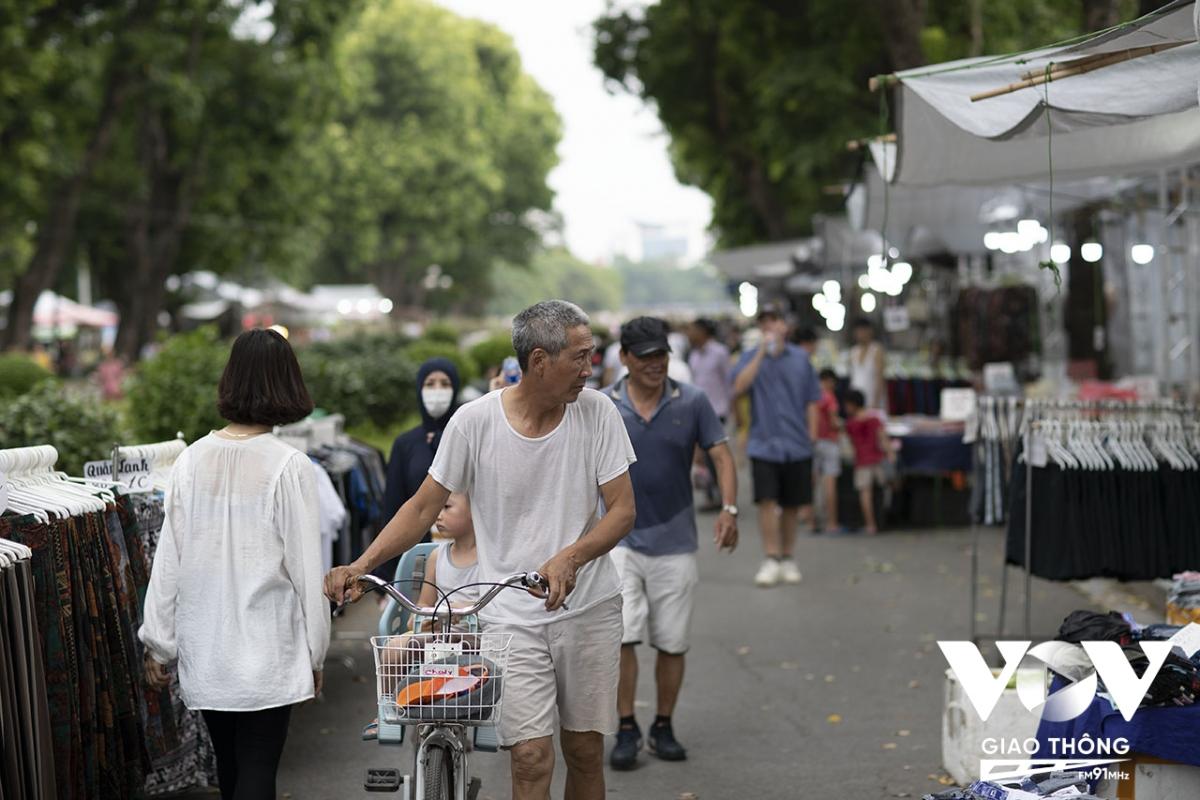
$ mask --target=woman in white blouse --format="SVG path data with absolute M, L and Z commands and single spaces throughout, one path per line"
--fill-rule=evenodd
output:
M 229 424 L 192 444 L 175 463 L 166 497 L 166 516 L 156 554 L 139 637 L 146 646 L 146 672 L 148 684 L 158 689 L 169 683 L 168 665 L 177 664 L 181 697 L 189 709 L 201 710 L 215 747 L 222 800 L 275 799 L 275 780 L 292 706 L 320 694 L 330 624 L 329 606 L 323 596 L 317 489 L 313 466 L 307 456 L 271 435 L 272 426 L 306 418 L 313 406 L 290 344 L 275 331 L 253 330 L 238 336 L 218 387 L 218 409 Z

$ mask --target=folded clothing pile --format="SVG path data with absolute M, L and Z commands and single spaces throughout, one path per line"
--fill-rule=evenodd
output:
M 1174 575 L 1173 585 L 1168 595 L 1166 619 L 1169 624 L 1185 625 L 1191 622 L 1200 622 L 1200 572 L 1188 571 Z
M 998 781 L 976 781 L 966 788 L 954 789 L 939 793 L 925 795 L 923 800 L 1039 800 L 1043 798 L 1072 798 L 1076 800 L 1100 800 L 1089 793 L 1089 784 L 1086 774 L 1078 772 L 1056 772 L 1050 774 Z

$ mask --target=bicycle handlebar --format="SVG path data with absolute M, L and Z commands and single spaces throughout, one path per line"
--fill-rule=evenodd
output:
M 502 591 L 511 586 L 518 586 L 528 589 L 541 589 L 548 592 L 548 581 L 539 573 L 535 571 L 512 575 L 495 585 L 472 605 L 464 608 L 451 608 L 448 602 L 440 602 L 433 607 L 419 606 L 394 585 L 371 574 L 358 575 L 358 582 L 370 584 L 374 588 L 381 589 L 403 607 L 415 615 L 433 618 L 441 616 L 448 619 L 453 616 L 463 617 L 475 615 L 485 607 Z

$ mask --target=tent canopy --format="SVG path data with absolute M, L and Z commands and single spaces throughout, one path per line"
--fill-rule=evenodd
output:
M 1155 170 L 1200 161 L 1200 110 L 1197 91 L 1200 78 L 1200 43 L 1196 42 L 1200 19 L 1195 0 L 1177 0 L 1162 9 L 1125 26 L 1089 38 L 1080 43 L 1041 49 L 1011 56 L 968 59 L 899 72 L 897 142 L 893 159 L 883 148 L 876 154 L 892 182 L 917 186 L 948 184 L 983 184 L 1044 179 L 1048 172 L 1048 126 L 1053 128 L 1054 176 L 1073 179 Z M 1043 76 L 1050 69 L 1081 67 L 1091 70 L 975 101 L 972 97 Z M 1101 60 L 1107 57 L 1127 59 L 1111 63 Z

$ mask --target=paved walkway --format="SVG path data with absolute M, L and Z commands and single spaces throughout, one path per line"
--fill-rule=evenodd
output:
M 934 642 L 968 636 L 969 532 L 961 530 L 802 538 L 797 551 L 805 577 L 801 585 L 762 590 L 750 583 L 761 554 L 752 509 L 743 521 L 743 544 L 734 555 L 717 555 L 707 541 L 700 554 L 701 575 L 694 643 L 675 729 L 691 755 L 686 763 L 665 763 L 644 755 L 638 771 L 607 775 L 609 796 L 633 798 L 863 798 L 916 797 L 940 787 L 940 743 L 945 663 Z M 366 766 L 409 765 L 411 751 L 359 741 L 359 729 L 374 715 L 372 661 L 365 639 L 375 623 L 374 608 L 362 603 L 335 623 L 324 700 L 296 711 L 281 771 L 280 790 L 296 800 L 365 797 L 360 783 Z M 1072 587 L 1035 581 L 1034 639 L 1051 636 L 1066 612 L 1088 604 Z M 980 608 L 984 630 L 994 630 L 1001 532 L 983 534 L 984 589 Z M 497 754 L 476 754 L 471 768 L 485 779 L 481 797 L 508 798 L 507 758 Z M 643 681 L 639 690 L 639 719 L 645 727 L 653 718 L 650 650 L 643 650 Z M 1014 569 L 1011 582 L 1010 638 L 1018 638 L 1020 577 Z M 562 765 L 560 760 L 553 794 L 561 798 Z M 702 530 L 711 530 L 711 517 L 701 519 Z

